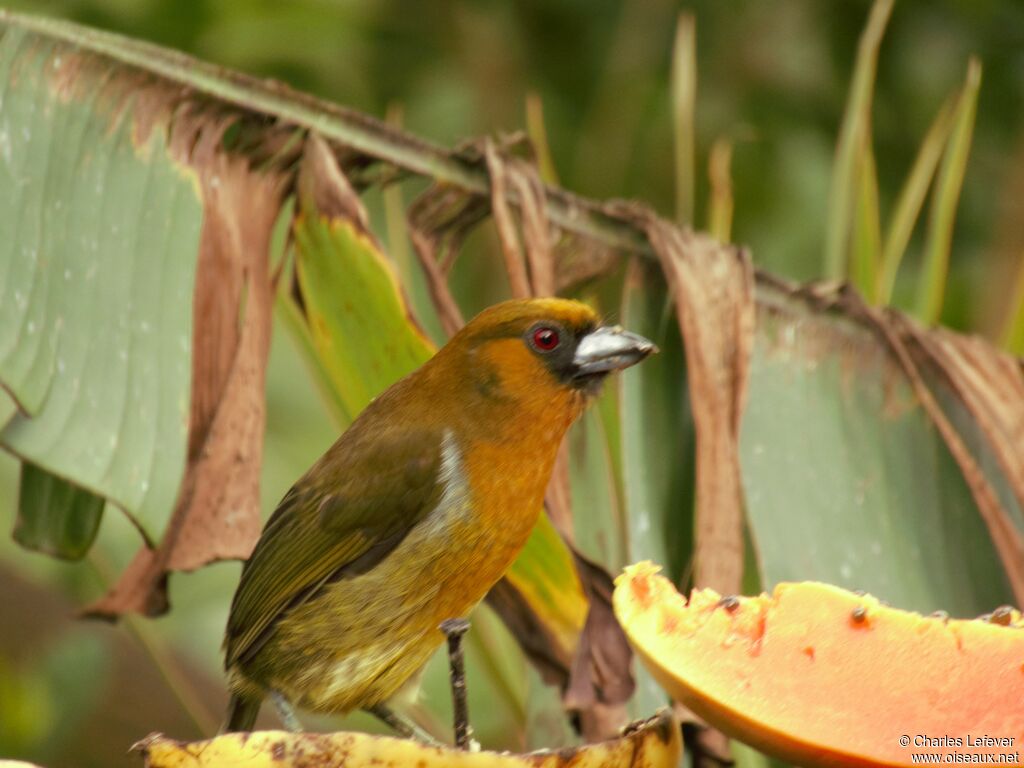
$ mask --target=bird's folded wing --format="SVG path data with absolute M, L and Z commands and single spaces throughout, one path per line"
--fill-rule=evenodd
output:
M 436 506 L 443 490 L 439 486 L 442 435 L 433 431 L 387 428 L 380 430 L 353 428 L 289 491 L 270 518 L 251 557 L 245 564 L 229 617 L 225 642 L 226 668 L 253 656 L 271 634 L 277 621 L 290 610 L 309 599 L 328 583 L 364 572 L 387 556 L 414 526 Z

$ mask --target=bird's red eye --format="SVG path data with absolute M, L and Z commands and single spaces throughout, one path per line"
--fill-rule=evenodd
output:
M 535 330 L 532 337 L 534 345 L 541 351 L 550 351 L 556 348 L 560 341 L 559 333 L 554 329 L 547 327 L 543 327 Z

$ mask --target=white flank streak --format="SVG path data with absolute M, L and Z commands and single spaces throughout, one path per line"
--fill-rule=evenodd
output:
M 443 486 L 442 496 L 436 509 L 432 510 L 424 520 L 414 528 L 400 546 L 403 556 L 410 558 L 409 567 L 415 571 L 434 555 L 429 554 L 435 548 L 423 546 L 426 541 L 436 541 L 438 537 L 451 537 L 454 523 L 460 522 L 470 515 L 470 493 L 461 452 L 454 434 L 451 430 L 445 430 L 441 446 L 441 464 L 438 475 L 438 482 Z M 390 665 L 397 649 L 389 642 L 361 650 L 358 656 L 348 656 L 338 661 L 330 671 L 330 687 L 326 696 L 332 697 L 353 683 L 354 679 L 361 678 L 383 665 Z M 436 585 L 424 585 L 423 593 L 436 589 Z
M 433 516 L 437 523 L 444 525 L 451 520 L 461 517 L 469 513 L 469 491 L 461 452 L 453 432 L 445 429 L 442 441 L 442 460 L 438 480 L 444 489 L 437 510 L 440 514 Z

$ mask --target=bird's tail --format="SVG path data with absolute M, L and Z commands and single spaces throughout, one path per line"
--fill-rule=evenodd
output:
M 258 698 L 247 697 L 232 693 L 228 707 L 225 722 L 221 728 L 222 733 L 245 731 L 250 731 L 254 725 L 262 703 Z

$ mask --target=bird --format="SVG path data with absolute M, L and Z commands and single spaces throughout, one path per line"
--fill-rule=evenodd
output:
M 419 671 L 445 638 L 438 626 L 446 620 L 465 616 L 502 576 L 523 547 L 537 519 L 559 447 L 568 428 L 600 390 L 606 375 L 639 362 L 657 349 L 651 341 L 616 326 L 604 325 L 589 305 L 567 298 L 510 300 L 485 309 L 457 332 L 432 358 L 375 398 L 279 502 L 245 564 L 231 606 L 223 645 L 231 698 L 223 731 L 251 731 L 264 698 L 271 697 L 288 728 L 300 730 L 293 708 L 325 713 L 372 712 L 402 731 L 403 721 L 388 706 L 393 697 L 416 686 Z

